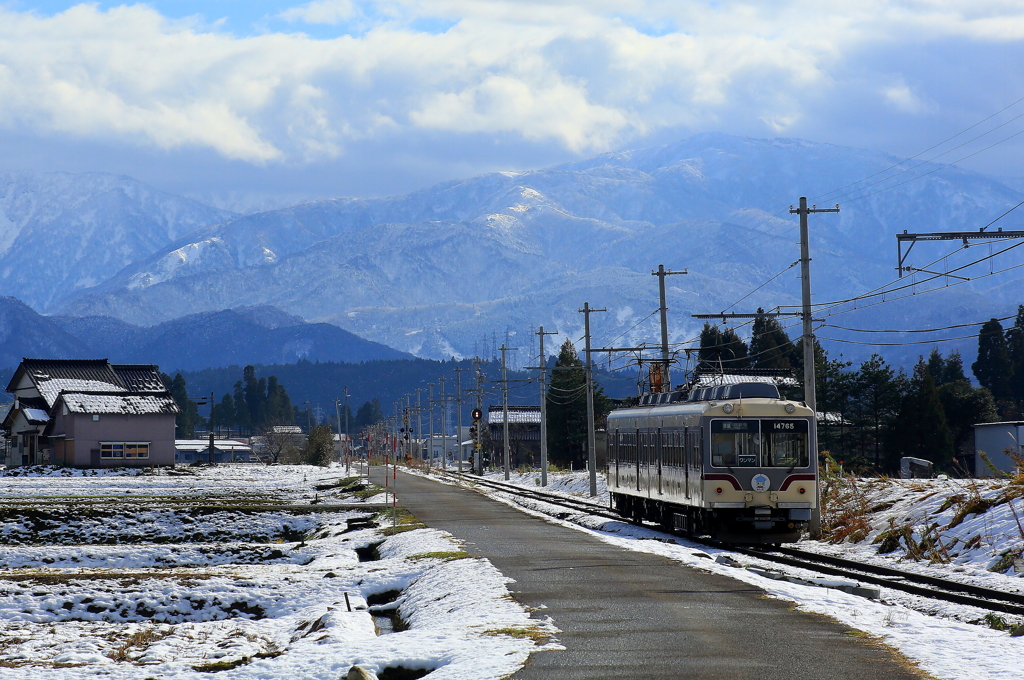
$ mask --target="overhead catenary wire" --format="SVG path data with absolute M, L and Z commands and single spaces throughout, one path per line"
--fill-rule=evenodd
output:
M 816 196 L 811 200 L 824 200 L 829 196 L 843 190 L 884 173 L 894 168 L 898 167 L 904 163 L 915 159 L 933 150 L 938 148 L 988 121 L 1016 105 L 1024 101 L 1024 97 L 1021 97 L 999 110 L 959 132 L 908 158 L 900 161 L 880 171 L 827 193 Z

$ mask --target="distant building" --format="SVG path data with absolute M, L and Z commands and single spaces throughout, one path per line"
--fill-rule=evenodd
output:
M 1019 460 L 1024 457 L 1024 421 L 1011 421 L 979 424 L 974 424 L 975 449 L 974 474 L 979 477 L 990 477 L 996 475 L 982 457 L 982 453 L 997 470 L 1012 474 L 1020 468 L 1019 462 L 1014 460 L 1010 454 L 1016 454 Z
M 260 463 L 260 459 L 253 453 L 252 446 L 243 441 L 228 439 L 214 439 L 214 463 Z M 175 441 L 176 463 L 183 464 L 201 463 L 210 462 L 208 439 L 180 439 Z
M 540 462 L 540 406 L 520 405 L 511 406 L 507 407 L 508 414 L 510 461 L 512 467 L 523 465 L 537 466 Z M 489 405 L 487 415 L 488 436 L 490 441 L 490 460 L 493 465 L 503 465 L 504 447 L 504 411 L 502 405 Z
M 78 467 L 152 466 L 173 465 L 175 460 L 174 437 L 177 406 L 154 365 L 114 365 L 105 360 L 67 360 L 23 359 L 6 389 L 14 395 L 14 404 L 3 420 L 2 428 L 10 439 L 7 460 L 8 465 L 53 464 Z

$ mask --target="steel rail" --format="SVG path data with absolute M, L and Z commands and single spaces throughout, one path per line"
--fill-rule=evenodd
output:
M 1024 615 L 1024 594 L 1006 592 L 860 562 L 788 548 L 773 548 L 767 551 L 728 545 L 728 550 L 767 561 L 835 576 L 840 576 L 927 598 L 1017 615 Z M 602 505 L 486 479 L 471 475 L 449 472 L 445 475 L 516 495 L 611 519 L 639 525 L 644 524 L 622 516 Z M 721 547 L 727 544 L 693 540 Z

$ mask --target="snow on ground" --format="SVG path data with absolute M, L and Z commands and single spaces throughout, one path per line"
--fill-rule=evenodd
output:
M 396 530 L 357 498 L 375 495 L 373 488 L 355 494 L 341 468 L 224 466 L 210 469 L 85 474 L 44 469 L 0 476 L 0 538 L 6 545 L 0 557 L 0 679 L 158 678 L 167 679 L 208 678 L 212 670 L 225 680 L 293 678 L 338 680 L 356 663 L 387 678 L 388 668 L 434 670 L 430 678 L 501 679 L 521 667 L 533 650 L 558 647 L 548 641 L 555 631 L 549 621 L 535 619 L 509 596 L 506 579 L 486 560 L 467 557 L 449 534 L 417 525 L 413 517 L 401 515 Z
M 935 677 L 953 680 L 1019 677 L 1024 651 L 1024 639 L 991 627 L 1024 623 L 1009 615 L 994 615 L 976 608 L 936 602 L 883 588 L 881 600 L 874 601 L 833 589 L 801 584 L 770 578 L 781 571 L 778 565 L 634 525 L 567 511 L 563 508 L 479 487 L 480 491 L 555 523 L 582 531 L 622 548 L 662 555 L 692 567 L 728 576 L 755 585 L 774 597 L 796 602 L 800 609 L 827 615 L 854 629 L 871 634 L 899 650 Z M 1002 590 L 1024 592 L 1024 578 L 1007 565 L 1006 555 L 1019 555 L 1023 542 L 1011 506 L 1024 524 L 1024 501 L 1018 493 L 1024 489 L 1004 481 L 938 480 L 853 480 L 847 478 L 836 484 L 854 487 L 837 494 L 833 513 L 845 516 L 845 503 L 866 509 L 857 542 L 828 543 L 803 539 L 798 548 L 899 567 L 946 578 L 955 578 Z M 548 473 L 549 491 L 608 504 L 604 475 L 599 474 L 598 497 L 590 499 L 587 472 Z M 941 559 L 929 562 L 929 549 L 917 561 L 922 536 L 937 535 Z M 509 483 L 528 488 L 539 488 L 539 472 L 511 474 Z M 892 551 L 879 556 L 880 536 L 895 525 L 896 529 L 885 548 L 896 546 Z M 808 580 L 821 575 L 786 567 L 785 573 Z M 503 472 L 489 472 L 487 478 L 504 482 Z M 909 525 L 914 543 L 909 546 L 903 527 Z M 976 495 L 988 502 L 970 504 Z M 989 571 L 994 566 L 1006 573 Z M 969 512 L 987 506 L 987 511 Z

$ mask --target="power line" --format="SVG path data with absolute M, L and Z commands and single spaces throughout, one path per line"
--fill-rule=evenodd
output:
M 933 157 L 922 161 L 893 175 L 881 179 L 836 197 L 828 200 L 838 200 L 844 197 L 890 180 L 910 171 L 915 170 L 925 164 L 933 161 L 989 134 L 1024 116 L 1024 112 L 992 129 L 979 135 Z M 962 158 L 957 161 L 953 161 L 931 171 L 915 177 L 910 180 L 879 190 L 884 191 L 920 178 L 956 163 L 964 159 L 988 149 L 1005 141 L 1021 133 L 1019 132 L 996 143 Z M 850 199 L 854 201 L 859 199 Z
M 982 325 L 988 321 L 970 323 L 953 325 L 932 329 L 921 329 L 903 330 L 885 329 L 875 330 L 850 328 L 831 324 L 824 324 L 823 327 L 830 327 L 844 330 L 852 332 L 871 333 L 927 333 Z M 1016 317 L 1016 314 L 995 319 L 998 321 L 1004 321 Z

